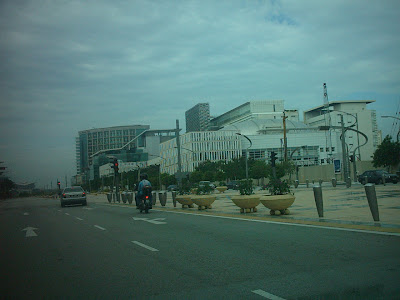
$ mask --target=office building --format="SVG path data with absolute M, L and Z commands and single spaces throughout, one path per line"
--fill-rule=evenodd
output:
M 198 103 L 193 107 L 185 112 L 186 128 L 186 132 L 199 131 L 205 131 L 209 129 L 210 115 L 210 110 L 209 103 Z
M 330 102 L 328 107 L 323 105 L 304 111 L 304 122 L 312 127 L 325 126 L 336 126 L 330 131 L 326 131 L 326 140 L 325 144 L 328 148 L 332 140 L 331 136 L 333 132 L 340 132 L 341 120 L 341 116 L 343 116 L 344 127 L 348 127 L 345 136 L 346 145 L 349 155 L 354 154 L 356 155 L 357 160 L 371 161 L 374 152 L 381 142 L 381 135 L 377 126 L 376 115 L 376 111 L 367 109 L 367 105 L 376 101 L 373 100 L 351 100 L 349 101 L 336 101 Z M 362 134 L 358 133 L 352 129 L 358 130 L 367 136 L 367 142 Z

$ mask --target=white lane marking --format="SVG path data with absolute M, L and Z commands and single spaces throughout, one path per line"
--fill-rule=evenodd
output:
M 165 220 L 165 218 L 147 219 L 149 218 L 140 218 L 132 217 L 133 220 L 138 221 L 143 221 L 158 225 L 163 224 L 167 224 L 167 222 L 162 222 L 158 220 Z
M 84 219 L 77 217 L 75 218 L 81 221 Z
M 65 213 L 65 215 L 71 215 L 69 213 Z
M 59 209 L 58 211 L 60 212 L 63 211 Z
M 37 230 L 37 228 L 31 227 L 27 227 L 22 230 L 20 231 L 26 231 L 26 236 L 24 237 L 33 237 L 38 235 L 33 231 L 36 230 Z
M 95 208 L 91 208 L 85 207 L 83 209 L 89 210 L 93 210 Z
M 132 241 L 132 243 L 133 243 L 149 250 L 155 252 L 155 251 L 159 251 L 159 250 L 146 245 L 137 241 Z
M 30 214 L 27 212 L 25 212 L 24 215 L 26 215 L 26 216 Z
M 210 217 L 228 219 L 245 221 L 265 223 L 281 225 L 294 226 L 307 227 L 321 229 L 344 231 L 374 234 L 381 235 L 396 236 L 400 236 L 400 233 L 385 232 L 377 231 L 373 231 L 357 229 L 346 228 L 336 227 L 332 227 L 313 225 L 308 224 L 290 223 L 273 221 L 253 219 L 244 219 L 236 217 L 232 217 L 213 215 L 199 214 L 182 212 L 178 212 L 162 210 L 152 209 L 155 211 L 166 212 L 171 213 L 191 215 L 206 217 Z
M 106 229 L 100 226 L 96 225 L 93 226 L 95 227 L 102 230 L 106 230 Z
M 251 291 L 254 293 L 271 300 L 285 300 L 285 299 L 274 295 L 264 291 L 260 289 L 258 290 Z

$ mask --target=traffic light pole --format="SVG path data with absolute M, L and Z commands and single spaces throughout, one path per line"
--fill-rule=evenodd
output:
M 342 141 L 342 151 L 343 167 L 344 181 L 347 182 L 348 174 L 348 169 L 347 154 L 345 140 L 345 130 L 343 118 L 343 116 L 341 113 L 340 117 L 342 136 L 341 143 Z

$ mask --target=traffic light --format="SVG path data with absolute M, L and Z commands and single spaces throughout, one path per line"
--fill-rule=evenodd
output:
M 355 159 L 354 154 L 352 155 L 350 155 L 350 162 L 354 162 Z
M 277 159 L 276 154 L 273 150 L 271 153 L 271 157 L 270 158 L 272 167 L 275 167 L 275 163 L 276 159 Z
M 118 173 L 119 169 L 118 159 L 117 161 L 117 159 L 114 159 L 113 163 L 114 164 L 110 167 L 114 169 L 114 173 Z
M 59 182 L 61 181 L 57 181 L 57 184 L 60 189 L 60 187 L 61 183 Z

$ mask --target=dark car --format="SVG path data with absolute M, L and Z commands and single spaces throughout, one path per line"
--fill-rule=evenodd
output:
M 82 204 L 83 206 L 87 205 L 86 193 L 85 192 L 80 186 L 74 186 L 70 187 L 67 187 L 62 191 L 60 199 L 61 205 L 62 208 L 66 205 L 78 204 Z
M 169 185 L 167 188 L 168 191 L 177 191 L 178 190 L 178 186 L 176 185 Z
M 229 182 L 228 182 L 226 186 L 227 186 L 228 189 L 238 190 L 239 188 L 239 182 L 237 181 L 231 181 Z
M 391 174 L 384 170 L 368 170 L 370 171 L 365 171 L 365 172 L 358 176 L 358 181 L 363 184 L 370 183 L 380 184 L 383 183 L 383 177 L 385 178 L 385 182 L 391 182 L 395 184 L 399 181 L 399 176 L 395 174 Z

